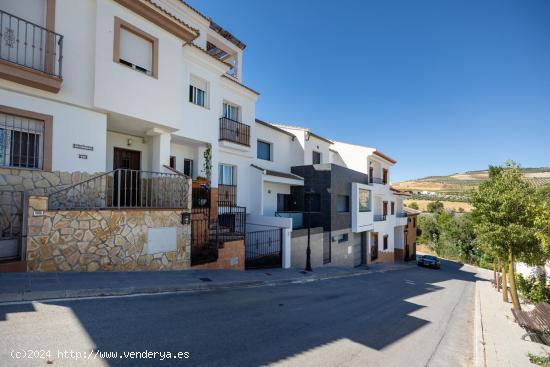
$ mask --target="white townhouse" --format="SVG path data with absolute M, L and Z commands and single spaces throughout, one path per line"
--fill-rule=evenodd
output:
M 255 107 L 259 94 L 244 83 L 243 55 L 246 45 L 214 21 L 180 0 L 0 0 L 0 189 L 49 196 L 48 202 L 60 206 L 51 196 L 60 188 L 72 190 L 71 209 L 82 209 L 82 201 L 88 201 L 84 209 L 147 208 L 163 193 L 159 178 L 169 175 L 193 180 L 190 263 L 174 263 L 165 267 L 180 268 L 189 265 L 220 268 L 244 268 L 244 260 L 251 267 L 270 265 L 299 266 L 303 252 L 297 244 L 299 234 L 291 236 L 292 229 L 305 225 L 302 206 L 308 177 L 295 173 L 311 166 L 317 172 L 336 171 L 332 166 L 345 167 L 352 184 L 334 189 L 328 201 L 331 205 L 322 235 L 323 264 L 358 264 L 375 252 L 389 258 L 402 247 L 407 218 L 400 215 L 403 211 L 400 193 L 391 190 L 389 169 L 396 162 L 375 149 L 331 141 L 305 128 L 257 121 Z M 96 180 L 103 174 L 111 179 L 102 181 L 103 193 L 87 190 L 90 180 Z M 64 260 L 54 266 L 46 259 L 32 269 L 67 269 Z M 101 270 L 120 269 L 111 259 L 101 258 Z M 324 181 L 316 190 L 326 192 L 338 186 L 337 181 Z M 0 232 L 0 262 L 4 256 L 2 241 L 13 241 L 15 237 Z M 72 270 L 97 269 L 95 259 L 89 264 L 72 265 Z M 188 204 L 156 203 L 157 207 L 175 210 Z M 14 224 L 13 216 L 2 209 L 2 203 L 0 221 Z M 145 250 L 152 245 L 145 240 L 131 246 Z M 148 268 L 155 268 L 158 264 L 144 252 Z M 163 243 L 165 234 L 149 235 Z M 187 262 L 190 256 L 178 250 L 178 255 Z M 24 223 L 21 205 L 16 214 Z M 246 238 L 246 251 L 237 242 Z M 97 193 L 99 199 L 90 205 Z
M 204 151 L 211 145 L 211 177 L 214 188 L 220 182 L 234 185 L 237 174 L 226 173 L 239 168 L 239 179 L 246 183 L 247 179 L 243 161 L 251 159 L 255 152 L 255 102 L 259 94 L 242 84 L 244 44 L 210 19 L 180 0 L 0 0 L 2 35 L 0 50 L 0 123 L 7 129 L 26 134 L 37 141 L 20 157 L 25 163 L 15 163 L 8 153 L 0 165 L 59 171 L 104 172 L 119 168 L 161 172 L 171 167 L 192 177 L 204 176 Z M 242 190 L 242 205 L 248 205 L 246 192 Z

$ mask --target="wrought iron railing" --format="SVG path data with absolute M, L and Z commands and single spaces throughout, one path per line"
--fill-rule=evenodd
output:
M 386 221 L 386 219 L 387 215 L 374 215 L 374 221 Z
M 59 190 L 49 195 L 48 202 L 49 209 L 58 210 L 78 210 L 119 208 L 117 209 L 138 208 L 177 209 L 188 207 L 189 184 L 185 176 L 174 174 L 124 169 L 117 169 L 71 186 Z
M 232 206 L 226 206 L 222 203 L 218 202 L 218 214 L 216 228 L 216 236 L 219 243 L 222 244 L 225 242 L 244 239 L 246 232 L 246 207 Z
M 396 217 L 401 218 L 405 218 L 407 217 L 407 213 L 405 212 L 397 212 L 396 215 Z
M 299 229 L 304 228 L 304 217 L 303 212 L 295 211 L 277 211 L 275 214 L 276 217 L 292 218 L 292 228 L 295 229 Z
M 46 74 L 62 78 L 62 66 L 63 36 L 50 30 L 4 11 L 0 9 L 0 59 L 8 61 L 18 65 L 33 69 Z
M 223 206 L 237 206 L 237 185 L 226 185 L 218 184 L 218 202 Z
M 220 118 L 220 123 L 219 140 L 224 140 L 236 143 L 243 145 L 250 146 L 250 126 L 234 120 L 224 117 Z
M 282 264 L 282 228 L 271 228 L 265 230 L 255 231 L 246 233 L 245 250 L 245 265 L 247 269 L 271 267 L 280 267 Z
M 381 184 L 385 184 L 384 180 L 381 178 L 375 177 L 371 177 L 369 182 L 372 183 Z

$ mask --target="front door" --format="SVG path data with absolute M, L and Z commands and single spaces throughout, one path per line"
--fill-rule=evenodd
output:
M 113 206 L 128 207 L 133 207 L 138 205 L 140 201 L 140 166 L 141 168 L 140 152 L 121 148 L 114 148 L 114 153 L 113 170 L 115 170 L 114 181 Z
M 378 256 L 378 233 L 372 233 L 371 240 L 372 241 L 371 248 L 371 262 L 374 260 L 376 260 Z
M 362 232 L 361 235 L 361 263 L 362 265 L 366 265 L 367 263 L 367 232 Z

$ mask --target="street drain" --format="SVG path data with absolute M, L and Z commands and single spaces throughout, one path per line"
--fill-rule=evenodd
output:
M 212 279 L 205 277 L 204 278 L 200 278 L 198 279 L 204 282 L 211 282 L 212 280 Z

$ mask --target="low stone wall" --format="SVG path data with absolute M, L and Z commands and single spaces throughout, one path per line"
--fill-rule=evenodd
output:
M 236 270 L 245 271 L 245 245 L 244 240 L 239 240 L 237 241 L 225 242 L 222 248 L 218 248 L 218 257 L 217 261 L 193 266 L 193 269 L 217 269 Z
M 374 263 L 394 263 L 395 261 L 395 256 L 394 252 L 384 251 L 380 251 L 379 249 L 377 259 L 371 262 Z
M 395 261 L 405 261 L 405 251 L 402 249 L 395 248 L 394 251 L 394 255 Z
M 177 270 L 190 268 L 190 225 L 181 225 L 181 212 L 191 210 L 144 210 L 140 209 L 122 210 L 90 210 L 84 211 L 74 210 L 68 211 L 48 210 L 46 197 L 30 196 L 28 208 L 28 229 L 26 245 L 27 271 L 124 271 L 147 270 Z
M 0 168 L 0 190 L 19 191 L 25 191 L 30 195 L 44 196 L 58 189 L 82 182 L 98 175 L 102 173 L 72 172 L 59 172 L 61 171 L 50 172 L 35 170 Z

